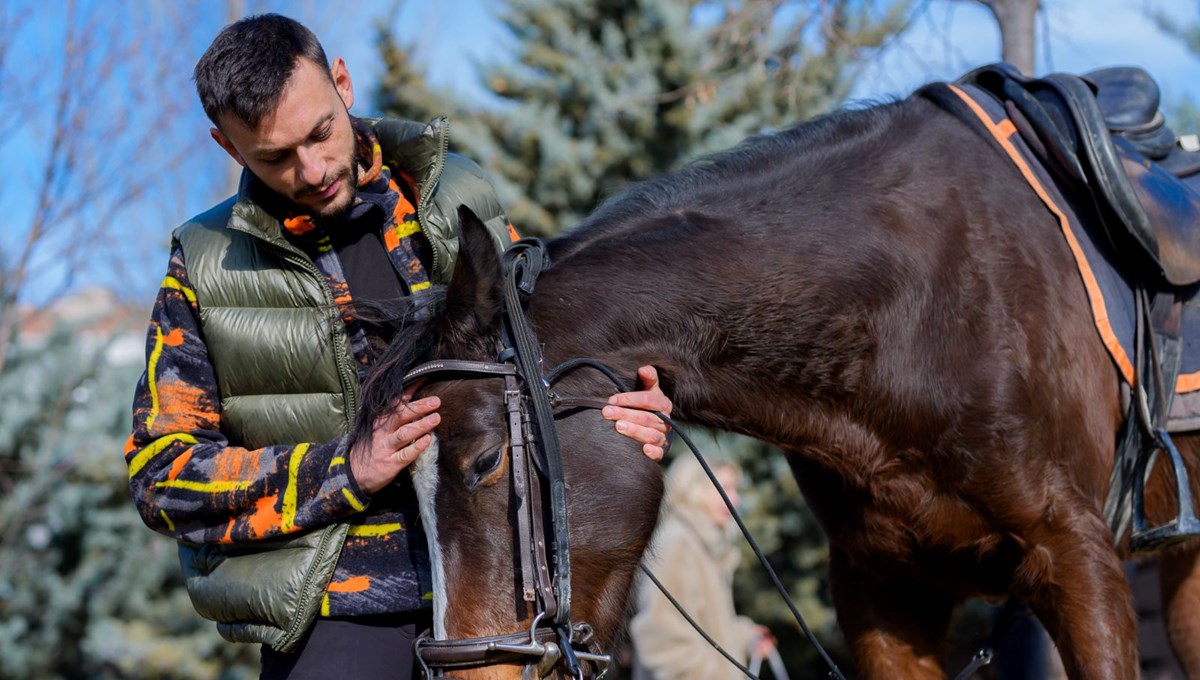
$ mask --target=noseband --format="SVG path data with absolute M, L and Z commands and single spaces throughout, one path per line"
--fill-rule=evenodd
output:
M 427 677 L 446 669 L 477 667 L 516 662 L 536 663 L 538 677 L 544 677 L 561 665 L 575 678 L 584 679 L 584 663 L 602 670 L 611 661 L 609 656 L 591 652 L 592 630 L 588 624 L 571 620 L 570 564 L 565 491 L 561 454 L 554 424 L 554 409 L 548 383 L 540 373 L 542 357 L 521 306 L 520 293 L 532 294 L 535 279 L 545 265 L 543 245 L 535 239 L 516 243 L 504 254 L 505 314 L 501 335 L 502 348 L 497 362 L 438 360 L 417 366 L 403 378 L 406 384 L 429 375 L 451 373 L 473 378 L 500 377 L 504 378 L 504 400 L 509 434 L 512 487 L 517 500 L 518 559 L 521 571 L 522 597 L 537 611 L 528 630 L 486 637 L 451 640 L 418 639 L 415 649 Z M 600 400 L 574 399 L 559 405 L 582 406 L 603 406 Z

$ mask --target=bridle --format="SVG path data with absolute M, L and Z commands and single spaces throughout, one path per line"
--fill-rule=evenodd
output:
M 569 539 L 562 459 L 554 421 L 554 409 L 602 409 L 608 402 L 588 397 L 561 397 L 551 392 L 552 383 L 568 372 L 585 365 L 603 372 L 622 392 L 629 390 L 610 368 L 593 359 L 582 358 L 566 361 L 542 376 L 542 355 L 521 303 L 521 294 L 532 295 L 537 277 L 549 265 L 541 239 L 525 239 L 510 246 L 503 256 L 504 312 L 501 327 L 501 346 L 497 361 L 435 360 L 412 369 L 404 378 L 405 385 L 433 374 L 452 373 L 474 378 L 503 377 L 512 484 L 519 506 L 516 515 L 523 601 L 533 604 L 536 612 L 528 630 L 475 638 L 436 640 L 423 636 L 414 643 L 415 654 L 427 678 L 446 669 L 471 668 L 525 661 L 527 666 L 536 663 L 537 677 L 545 677 L 561 665 L 576 680 L 585 679 L 585 664 L 597 670 L 595 677 L 603 677 L 612 657 L 592 651 L 593 637 L 589 623 L 571 621 Z M 814 646 L 829 669 L 829 677 L 844 680 L 841 672 L 814 635 L 695 444 L 667 415 L 655 413 L 675 431 L 695 455 L 808 640 Z M 754 678 L 743 666 L 725 654 L 741 671 Z M 682 615 L 696 625 L 681 607 Z
M 549 391 L 550 381 L 541 377 L 542 356 L 521 304 L 520 293 L 531 294 L 537 277 L 546 264 L 541 240 L 532 239 L 516 243 L 504 253 L 505 313 L 501 328 L 501 349 L 496 362 L 453 360 L 430 361 L 411 370 L 403 380 L 407 384 L 430 375 L 450 373 L 472 378 L 503 377 L 512 489 L 517 505 L 517 547 L 523 598 L 536 612 L 528 631 L 456 640 L 418 639 L 414 650 L 428 677 L 445 669 L 477 667 L 524 660 L 537 665 L 538 677 L 546 676 L 561 665 L 573 678 L 584 679 L 585 664 L 599 668 L 601 676 L 611 657 L 591 651 L 592 630 L 588 623 L 571 621 L 569 538 L 562 459 L 553 417 L 555 406 L 602 408 L 604 401 L 588 399 L 553 400 Z
M 561 663 L 575 678 L 583 678 L 584 662 L 606 667 L 611 657 L 589 651 L 593 634 L 589 624 L 570 621 L 569 534 L 566 523 L 565 493 L 555 493 L 555 488 L 565 491 L 557 442 L 554 449 L 548 448 L 536 430 L 530 402 L 536 399 L 529 394 L 540 390 L 549 401 L 546 383 L 539 380 L 534 390 L 525 389 L 516 363 L 442 360 L 424 364 L 406 374 L 405 383 L 433 374 L 450 373 L 476 378 L 497 377 L 504 378 L 504 400 L 508 430 L 512 491 L 517 503 L 517 547 L 523 599 L 537 610 L 529 630 L 483 637 L 452 640 L 419 639 L 416 646 L 417 657 L 430 678 L 433 670 L 474 667 L 525 660 L 537 663 L 538 677 L 544 677 Z

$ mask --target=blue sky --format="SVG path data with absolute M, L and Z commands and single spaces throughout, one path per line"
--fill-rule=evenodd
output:
M 1184 22 L 1200 20 L 1200 3 L 1187 0 L 1043 0 L 1044 9 L 1038 21 L 1038 73 L 1057 71 L 1082 72 L 1107 65 L 1132 64 L 1144 66 L 1160 80 L 1166 101 L 1189 95 L 1200 101 L 1199 62 L 1180 42 L 1162 35 L 1149 16 L 1157 10 Z M 1000 59 L 1000 35 L 990 12 L 977 2 L 960 0 L 917 0 L 919 15 L 909 32 L 888 49 L 882 60 L 866 69 L 853 96 L 867 99 L 903 95 L 926 81 L 953 78 L 975 66 Z M 502 53 L 506 37 L 494 14 L 501 2 L 481 0 L 450 0 L 432 3 L 406 2 L 399 23 L 401 36 L 427 35 L 431 39 L 416 42 L 419 57 L 428 68 L 432 82 L 468 95 L 482 92 L 473 74 L 472 59 L 483 62 Z M 370 74 L 374 64 L 370 52 L 362 56 Z
M 1180 42 L 1161 33 L 1150 17 L 1153 12 L 1162 12 L 1181 22 L 1196 21 L 1200 15 L 1200 3 L 1186 0 L 1042 0 L 1043 9 L 1038 21 L 1037 72 L 1084 72 L 1108 65 L 1140 65 L 1159 79 L 1166 102 L 1189 96 L 1200 101 L 1200 84 L 1195 77 L 1200 63 Z M 854 95 L 869 98 L 885 95 L 901 95 L 928 80 L 954 78 L 972 67 L 1000 59 L 1000 34 L 989 11 L 979 3 L 956 0 L 931 0 L 907 34 L 878 62 L 866 70 Z
M 414 46 L 418 63 L 426 68 L 432 84 L 468 97 L 484 97 L 474 65 L 507 55 L 511 42 L 495 15 L 504 7 L 499 0 L 443 0 L 439 2 L 368 0 L 353 4 L 353 21 L 343 4 L 274 0 L 244 0 L 247 11 L 281 10 L 297 15 L 319 34 L 330 57 L 343 56 L 355 78 L 358 100 L 354 113 L 371 114 L 369 94 L 382 68 L 375 55 L 371 22 L 400 8 L 393 21 L 398 36 Z M 1199 61 L 1177 41 L 1161 34 L 1148 16 L 1155 9 L 1184 21 L 1198 20 L 1200 3 L 1182 0 L 1043 0 L 1044 10 L 1039 21 L 1038 71 L 1084 71 L 1105 65 L 1136 64 L 1144 66 L 1161 81 L 1167 103 L 1186 96 L 1200 102 Z M 150 301 L 166 261 L 166 235 L 171 227 L 220 199 L 225 189 L 219 178 L 224 153 L 206 139 L 207 123 L 192 93 L 180 113 L 161 133 L 169 145 L 201 140 L 188 167 L 197 170 L 190 175 L 174 167 L 173 186 L 188 185 L 195 190 L 163 192 L 127 214 L 112 229 L 118 243 L 106 245 L 109 263 L 74 273 L 70 287 L 97 283 L 125 288 L 134 299 Z M 868 100 L 902 96 L 924 82 L 952 78 L 975 66 L 999 59 L 999 33 L 989 12 L 976 2 L 960 0 L 916 0 L 922 10 L 908 33 L 892 44 L 881 59 L 865 67 L 852 98 Z M 24 232 L 32 206 L 28 190 L 38 179 L 37 157 L 46 144 L 44 122 L 32 117 L 17 136 L 0 146 L 0 160 L 9 171 L 9 181 L 0 186 L 0 208 L 8 218 L 0 223 L 0 248 L 11 248 Z M 36 21 L 19 38 L 14 53 L 16 63 L 55 72 L 62 60 L 55 50 L 45 47 L 62 34 L 63 3 L 9 0 L 0 12 L 29 10 Z M 182 65 L 170 73 L 177 91 L 190 91 L 190 67 L 226 19 L 226 2 L 196 0 L 199 19 L 189 22 L 183 34 L 172 37 L 171 59 Z M 122 0 L 123 17 L 152 18 L 168 7 L 152 0 Z M 62 270 L 45 273 L 32 300 L 61 293 Z M 116 96 L 123 96 L 138 82 L 131 70 L 113 85 Z M 84 7 L 111 7 L 100 0 L 79 0 Z M 208 173 L 208 184 L 194 181 L 196 173 Z M 136 172 L 135 167 L 114 167 L 113 172 Z M 0 106 L 6 93 L 0 88 Z M 881 7 L 889 0 L 874 0 Z

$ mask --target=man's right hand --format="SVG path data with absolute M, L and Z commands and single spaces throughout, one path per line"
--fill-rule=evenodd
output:
M 397 406 L 392 412 L 381 416 L 376 420 L 370 437 L 356 442 L 349 451 L 349 461 L 351 473 L 362 491 L 371 495 L 390 483 L 398 474 L 415 460 L 432 442 L 431 432 L 440 422 L 440 416 L 435 412 L 440 406 L 440 398 L 429 397 L 409 402 L 416 387 L 406 390 Z

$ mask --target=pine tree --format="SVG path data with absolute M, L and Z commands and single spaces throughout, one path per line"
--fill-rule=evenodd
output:
M 421 122 L 427 122 L 436 116 L 458 114 L 458 107 L 452 96 L 432 88 L 414 60 L 410 49 L 400 44 L 394 30 L 388 22 L 382 21 L 376 25 L 376 44 L 385 71 L 376 85 L 373 94 L 374 103 L 377 109 L 386 112 L 390 116 Z
M 689 0 L 512 0 L 501 18 L 515 42 L 516 63 L 491 66 L 485 73 L 485 84 L 494 94 L 512 104 L 500 115 L 489 116 L 482 133 L 468 126 L 456 138 L 459 145 L 488 171 L 520 232 L 550 235 L 578 221 L 605 197 L 630 182 L 657 176 L 699 155 L 727 148 L 745 137 L 796 122 L 833 107 L 843 99 L 851 83 L 852 68 L 862 55 L 900 27 L 905 3 L 897 3 L 881 18 L 872 18 L 872 5 L 844 0 L 825 3 L 818 14 L 807 3 L 769 2 L 714 3 Z
M 40 342 L 14 342 L 0 378 L 0 578 L 0 678 L 174 678 L 202 680 L 254 677 L 256 648 L 221 641 L 212 624 L 197 617 L 184 590 L 174 543 L 146 529 L 130 501 L 121 446 L 130 429 L 130 398 L 142 365 L 139 339 L 117 342 L 89 331 L 87 322 L 64 325 Z

